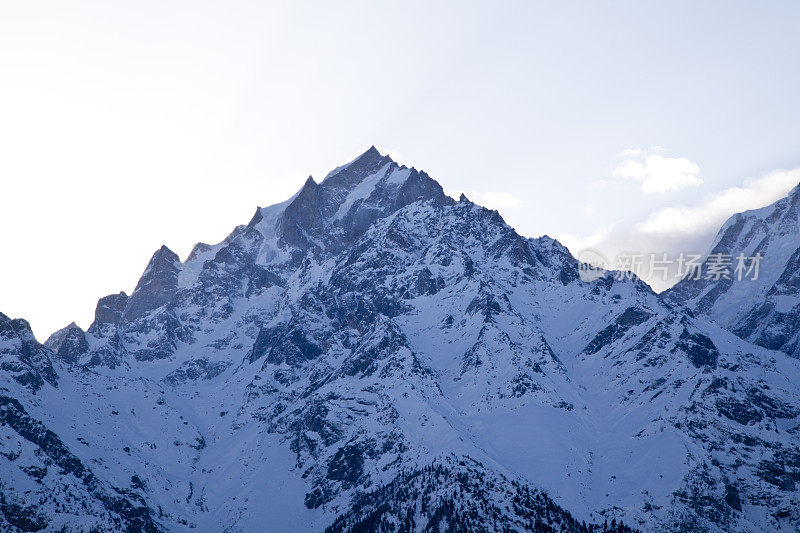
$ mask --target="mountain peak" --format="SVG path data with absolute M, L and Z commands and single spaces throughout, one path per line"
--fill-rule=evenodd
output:
M 130 297 L 123 291 L 113 294 L 100 298 L 96 306 L 94 321 L 88 330 L 91 332 L 95 331 L 100 327 L 105 324 L 117 325 L 121 322 L 123 313 Z
M 389 156 L 383 156 L 377 149 L 373 144 L 367 150 L 357 157 L 346 166 L 349 166 L 354 164 L 373 163 L 377 162 L 381 159 Z
M 380 152 L 373 144 L 372 146 L 356 158 L 353 162 L 364 160 L 376 161 L 379 160 L 384 159 L 391 162 L 391 159 L 388 155 L 384 156 Z
M 378 171 L 384 165 L 388 163 L 394 163 L 390 157 L 381 155 L 374 145 L 366 151 L 348 163 L 337 168 L 328 174 L 323 181 L 324 184 L 331 186 L 347 185 L 355 180 L 359 180 Z
M 29 529 L 183 531 L 197 523 L 210 530 L 276 530 L 341 531 L 376 528 L 491 530 L 519 529 L 608 530 L 582 521 L 609 520 L 614 531 L 630 531 L 621 519 L 649 531 L 797 531 L 800 401 L 800 360 L 765 348 L 797 347 L 800 236 L 756 218 L 738 233 L 758 237 L 741 252 L 765 256 L 760 279 L 783 256 L 777 276 L 758 297 L 754 280 L 734 285 L 748 290 L 728 302 L 732 310 L 754 303 L 755 346 L 653 293 L 643 282 L 606 271 L 582 278 L 579 262 L 551 237 L 523 238 L 496 213 L 461 197 L 458 204 L 424 171 L 400 167 L 373 147 L 317 185 L 310 177 L 301 191 L 282 203 L 258 210 L 253 219 L 185 265 L 165 246 L 154 255 L 131 297 L 121 293 L 101 298 L 88 333 L 71 324 L 41 347 L 24 322 L 0 317 L 0 414 L 4 500 L 0 524 L 32 517 Z M 554 500 L 574 510 L 559 512 Z
M 170 249 L 165 245 L 162 245 L 153 255 L 151 259 L 151 263 L 155 261 L 162 260 L 166 260 L 174 262 L 179 260 L 177 254 Z
M 164 244 L 154 254 L 127 303 L 123 316 L 123 320 L 134 320 L 141 317 L 146 313 L 168 302 L 177 288 L 178 282 L 178 274 L 181 264 L 178 256 Z
M 733 258 L 730 276 L 717 279 L 706 277 L 686 276 L 665 294 L 668 298 L 691 308 L 696 314 L 705 315 L 742 338 L 769 349 L 780 350 L 793 357 L 800 357 L 800 323 L 797 318 L 800 300 L 796 293 L 799 282 L 800 249 L 798 242 L 800 231 L 800 185 L 795 185 L 786 196 L 765 207 L 735 214 L 727 220 L 717 234 L 705 265 L 710 263 L 712 255 L 724 254 Z M 740 256 L 746 261 L 744 270 L 737 272 Z
M 50 336 L 43 345 L 53 351 L 61 360 L 72 364 L 76 363 L 81 356 L 89 350 L 89 346 L 84 331 L 73 321 L 68 325 Z

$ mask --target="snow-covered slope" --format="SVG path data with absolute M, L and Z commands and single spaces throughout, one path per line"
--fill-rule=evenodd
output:
M 0 524 L 25 530 L 19 516 L 38 516 L 35 526 L 220 531 L 425 530 L 587 530 L 613 524 L 616 529 L 738 531 L 795 530 L 799 525 L 800 469 L 800 361 L 747 342 L 677 304 L 658 297 L 639 280 L 617 281 L 609 272 L 589 284 L 579 280 L 577 263 L 563 246 L 548 237 L 525 239 L 504 223 L 499 214 L 462 199 L 454 201 L 426 173 L 400 166 L 372 149 L 317 183 L 310 179 L 289 201 L 262 209 L 217 245 L 198 244 L 185 263 L 164 246 L 156 252 L 132 295 L 120 293 L 100 299 L 93 325 L 85 333 L 72 323 L 39 346 L 21 321 L 5 320 L 0 346 L 0 393 L 10 398 L 2 407 Z M 61 444 L 60 453 L 43 451 L 43 439 L 30 439 L 24 425 L 40 427 Z M 75 457 L 94 482 L 59 467 L 53 456 Z
M 720 254 L 730 257 L 732 262 L 730 279 L 685 278 L 667 293 L 670 299 L 686 304 L 696 312 L 709 317 L 741 337 L 763 347 L 782 351 L 800 359 L 800 184 L 786 197 L 767 207 L 733 215 L 720 230 L 709 255 Z M 760 254 L 757 276 L 755 269 L 747 276 L 733 275 L 740 255 L 749 258 Z M 745 260 L 745 266 L 750 267 L 753 260 Z

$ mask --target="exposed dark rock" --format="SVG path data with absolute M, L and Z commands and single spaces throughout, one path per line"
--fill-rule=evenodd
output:
M 124 291 L 119 293 L 106 296 L 99 300 L 95 312 L 95 318 L 93 323 L 90 327 L 88 331 L 94 333 L 97 329 L 106 324 L 115 326 L 121 323 L 124 310 L 128 303 L 129 297 Z
M 675 348 L 685 353 L 693 365 L 698 368 L 716 368 L 719 356 L 719 352 L 711 339 L 707 336 L 701 333 L 691 333 L 684 327 Z
M 192 381 L 212 379 L 223 372 L 233 363 L 229 361 L 220 361 L 214 362 L 210 361 L 206 358 L 197 358 L 185 362 L 177 369 L 169 373 L 163 380 L 172 385 L 180 385 Z
M 127 530 L 155 533 L 161 529 L 152 518 L 150 509 L 142 502 L 132 502 L 127 499 L 111 494 L 85 465 L 68 448 L 57 435 L 45 427 L 41 422 L 30 417 L 18 401 L 6 396 L 0 396 L 0 424 L 9 427 L 23 438 L 33 444 L 65 473 L 70 474 L 83 485 L 90 495 L 101 503 L 107 510 L 120 517 Z M 37 526 L 40 522 L 30 522 L 30 526 Z
M 0 370 L 7 372 L 19 383 L 35 393 L 47 382 L 54 387 L 58 387 L 58 377 L 52 365 L 49 352 L 46 348 L 37 342 L 28 323 L 21 319 L 11 319 L 0 312 Z
M 630 329 L 643 323 L 650 319 L 652 315 L 642 309 L 630 307 L 618 316 L 614 323 L 608 326 L 598 333 L 594 339 L 584 348 L 584 353 L 588 354 L 592 354 L 596 353 L 611 343 L 622 338 Z
M 53 351 L 59 359 L 69 364 L 75 364 L 82 355 L 88 353 L 89 347 L 85 332 L 73 322 L 49 337 L 44 346 Z
M 317 357 L 322 353 L 321 349 L 298 324 L 290 323 L 267 328 L 261 328 L 248 358 L 251 363 L 265 356 L 265 364 L 278 365 L 285 363 L 291 365 L 299 364 Z
M 142 317 L 147 313 L 171 302 L 177 289 L 178 283 L 178 275 L 180 262 L 178 256 L 163 245 L 153 256 L 135 289 L 128 301 L 122 316 L 122 321 L 130 323 Z

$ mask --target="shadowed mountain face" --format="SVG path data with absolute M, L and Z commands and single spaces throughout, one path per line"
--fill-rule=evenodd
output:
M 782 351 L 795 358 L 800 358 L 800 185 L 789 193 L 789 195 L 770 206 L 732 216 L 723 226 L 716 238 L 710 254 L 722 254 L 730 257 L 732 262 L 730 279 L 684 279 L 666 294 L 669 298 L 692 308 L 695 312 L 709 317 L 744 339 L 766 348 Z M 761 258 L 758 266 L 757 279 L 753 279 L 755 270 L 747 276 L 739 276 L 734 272 L 740 256 L 748 258 L 757 256 Z M 745 260 L 745 267 L 755 267 L 750 260 Z
M 609 273 L 587 284 L 578 278 L 578 264 L 563 246 L 548 237 L 526 239 L 507 226 L 497 212 L 445 196 L 440 186 L 423 172 L 400 166 L 373 148 L 317 183 L 311 177 L 294 198 L 262 209 L 217 245 L 198 244 L 184 263 L 165 247 L 156 252 L 132 295 L 114 294 L 99 300 L 94 324 L 85 332 L 72 323 L 40 346 L 23 322 L 0 318 L 0 443 L 0 523 L 5 530 L 92 529 L 239 531 L 389 531 L 602 530 L 605 522 L 620 530 L 756 531 L 797 528 L 800 490 L 800 361 L 748 342 L 672 300 L 659 297 L 639 280 L 618 281 Z

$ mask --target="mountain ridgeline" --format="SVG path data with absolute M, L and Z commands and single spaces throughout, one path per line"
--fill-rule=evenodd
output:
M 260 209 L 219 244 L 197 244 L 185 262 L 165 246 L 155 252 L 134 291 L 100 298 L 93 323 L 85 332 L 73 322 L 40 345 L 25 321 L 0 315 L 0 529 L 12 531 L 368 531 L 373 532 L 471 531 L 797 531 L 800 526 L 800 314 L 798 189 L 771 207 L 735 216 L 723 227 L 713 249 L 730 253 L 762 251 L 762 280 L 752 284 L 685 280 L 662 296 L 637 279 L 619 280 L 609 271 L 590 282 L 581 281 L 578 263 L 563 245 L 548 237 L 523 238 L 496 212 L 448 195 L 427 173 L 400 165 L 372 148 L 318 183 L 311 178 L 287 202 Z

